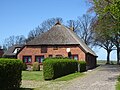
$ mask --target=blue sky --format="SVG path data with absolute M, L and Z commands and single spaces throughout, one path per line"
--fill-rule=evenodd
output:
M 55 17 L 59 17 L 63 18 L 64 22 L 71 19 L 74 20 L 76 20 L 78 16 L 81 16 L 86 13 L 89 7 L 88 4 L 86 4 L 85 0 L 0 0 L 0 46 L 3 43 L 4 39 L 10 37 L 8 36 L 17 35 L 24 35 L 26 38 L 30 30 L 34 29 L 36 27 L 43 21 L 47 19 Z M 101 49 L 97 48 L 98 49 L 94 49 L 99 56 L 99 59 L 106 59 L 105 51 Z M 112 59 L 115 59 L 114 53 L 113 51 Z
M 20 34 L 27 36 L 28 32 L 33 29 L 37 26 L 43 21 L 49 18 L 55 17 L 59 17 L 63 18 L 64 21 L 71 19 L 73 19 L 73 20 L 85 13 L 86 13 L 87 7 L 87 6 L 84 0 L 50 0 L 0 0 L 0 34 L 1 32 L 0 38 L 3 42 L 3 39 L 10 36 L 11 35 L 22 35 Z M 0 43 L 2 43 L 1 41 Z

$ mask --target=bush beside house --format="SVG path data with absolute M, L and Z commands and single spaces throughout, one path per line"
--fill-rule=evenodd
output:
M 23 63 L 23 70 L 22 68 L 23 71 L 27 70 L 27 64 L 25 63 Z
M 40 66 L 39 62 L 34 62 L 33 65 L 33 71 L 40 71 Z
M 86 62 L 84 61 L 78 61 L 78 71 L 82 72 L 86 71 Z
M 0 61 L 0 89 L 2 90 L 6 90 L 10 89 L 11 90 L 18 89 L 20 87 L 21 83 L 21 82 L 22 78 L 21 80 L 22 75 L 21 75 L 23 67 L 23 64 L 21 60 L 13 59 L 7 59 L 1 58 Z
M 49 80 L 53 79 L 66 75 L 76 72 L 78 68 L 78 62 L 76 60 L 72 60 L 65 58 L 58 58 L 60 59 L 56 58 L 48 58 L 44 60 L 43 65 L 43 70 L 44 78 L 45 80 Z

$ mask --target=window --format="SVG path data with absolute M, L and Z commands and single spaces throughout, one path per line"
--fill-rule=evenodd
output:
M 23 56 L 23 62 L 26 63 L 31 63 L 32 61 L 32 57 L 30 56 Z
M 63 56 L 59 54 L 57 55 L 55 56 L 57 57 L 63 57 Z
M 52 56 L 54 55 L 49 55 L 50 58 L 54 57 Z
M 12 52 L 16 54 L 20 49 L 21 48 L 19 48 L 15 48 L 14 52 Z
M 58 46 L 54 46 L 53 49 L 54 50 L 58 50 Z
M 47 53 L 47 46 L 41 46 L 41 53 Z
M 71 59 L 78 60 L 78 55 L 71 55 Z
M 44 56 L 35 56 L 35 61 L 41 63 L 43 62 L 44 58 Z
M 78 56 L 76 54 L 74 57 L 74 60 L 78 60 Z

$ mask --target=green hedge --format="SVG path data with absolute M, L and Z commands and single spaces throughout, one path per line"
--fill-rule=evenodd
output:
M 54 79 L 68 74 L 76 72 L 78 68 L 78 62 L 77 61 L 65 58 L 58 58 L 60 59 L 56 58 L 48 58 L 44 60 L 43 65 L 43 69 L 44 79 L 47 80 Z
M 21 78 L 22 76 L 21 75 L 23 67 L 23 64 L 21 60 L 13 59 L 1 58 L 0 61 L 0 89 L 3 90 L 10 90 L 8 89 L 12 90 L 17 89 L 20 87 L 21 83 Z
M 78 61 L 78 65 L 81 65 L 79 66 L 78 67 L 81 73 L 82 72 L 86 71 L 86 62 L 84 61 Z

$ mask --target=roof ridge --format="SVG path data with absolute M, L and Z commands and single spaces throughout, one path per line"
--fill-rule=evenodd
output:
M 65 27 L 69 32 L 76 41 L 80 44 L 78 38 L 77 40 L 71 32 L 71 30 L 66 27 Z
M 91 51 L 93 55 L 96 55 L 93 50 L 88 47 L 84 42 L 85 41 L 81 41 L 83 40 L 81 39 L 72 31 L 66 27 L 65 27 L 70 33 L 72 36 L 80 45 L 81 46 L 83 47 L 83 44 L 82 46 L 80 42 L 82 42 L 83 43 L 85 47 L 84 49 L 87 53 L 91 53 Z M 89 51 L 88 51 L 85 49 L 86 48 L 89 49 Z M 72 32 L 73 32 L 73 33 L 72 34 Z
M 55 25 L 61 25 L 60 21 L 57 21 Z

